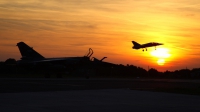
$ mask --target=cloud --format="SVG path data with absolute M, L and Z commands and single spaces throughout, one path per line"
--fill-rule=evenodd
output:
M 43 2 L 38 0 L 32 1 L 31 0 L 27 1 L 21 1 L 20 3 L 20 0 L 15 0 L 17 1 L 8 1 L 1 3 L 0 4 L 0 8 L 6 9 L 8 10 L 12 10 L 14 9 L 20 11 L 31 10 L 29 11 L 33 10 L 31 11 L 39 10 L 37 11 L 46 10 L 51 10 L 58 11 L 56 10 L 61 10 L 63 9 L 58 6 L 51 4 L 53 5 L 48 4 L 52 2 Z
M 112 11 L 116 11 L 119 9 L 111 7 L 112 4 L 118 4 L 122 3 L 118 1 L 117 0 L 113 2 L 112 1 L 100 0 L 34 0 L 22 1 L 18 0 L 12 1 L 6 1 L 4 0 L 4 2 L 0 2 L 0 8 L 10 10 L 27 11 L 55 11 L 66 12 L 67 10 L 68 14 L 70 12 L 76 13 L 81 12 L 84 10 L 96 10 L 109 11 L 114 12 Z
M 1 43 L 1 46 L 6 47 L 11 47 L 16 46 L 12 44 L 14 43 Z
M 97 28 L 97 25 L 89 22 L 83 21 L 63 21 L 47 20 L 28 20 L 12 19 L 6 19 L 0 18 L 0 29 L 3 30 L 17 30 L 32 31 L 45 30 L 52 31 L 56 31 L 61 28 L 66 29 L 93 29 Z

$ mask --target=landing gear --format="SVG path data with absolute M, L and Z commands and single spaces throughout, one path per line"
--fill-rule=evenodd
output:
M 147 52 L 147 48 L 145 48 L 146 50 Z M 144 52 L 144 48 L 142 51 Z

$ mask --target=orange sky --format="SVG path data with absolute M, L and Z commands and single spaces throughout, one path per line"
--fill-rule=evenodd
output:
M 199 58 L 200 60 L 200 21 L 200 0 L 139 0 L 114 0 L 110 1 L 106 0 L 16 0 L 12 1 L 6 0 L 0 0 L 0 61 L 4 61 L 9 58 L 20 59 L 20 54 L 16 45 L 17 42 L 23 41 L 29 45 L 34 47 L 34 49 L 46 57 L 56 57 L 79 56 L 83 56 L 90 46 L 94 51 L 94 56 L 100 59 L 105 56 L 109 57 L 104 61 L 120 64 L 130 64 L 142 67 L 146 69 L 149 67 L 155 68 L 160 71 L 181 69 L 186 67 L 190 69 L 200 67 Z M 151 55 L 155 48 L 148 48 L 148 51 L 136 50 L 132 49 L 132 39 L 140 43 L 155 42 L 160 42 L 165 44 L 165 45 L 157 47 L 157 51 L 160 47 L 162 54 L 162 49 L 165 49 L 169 56 L 161 59 L 158 57 Z M 158 59 L 164 65 L 158 65 Z

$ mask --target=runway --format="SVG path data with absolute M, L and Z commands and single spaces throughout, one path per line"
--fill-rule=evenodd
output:
M 200 88 L 200 80 L 184 80 L 164 79 L 116 79 L 118 78 L 107 79 L 103 78 L 99 79 L 86 79 L 82 78 L 60 79 L 56 79 L 34 78 L 4 78 L 0 79 L 0 89 L 1 87 L 0 93 L 4 93 L 23 92 L 31 92 L 52 91 L 60 91 L 79 90 L 83 90 L 104 89 L 122 89 L 126 88 L 134 90 L 150 90 L 169 89 L 177 88 L 190 89 L 196 89 Z
M 200 112 L 200 96 L 196 95 L 190 95 L 169 93 L 159 92 L 154 92 L 155 89 L 160 87 L 165 88 L 181 87 L 186 88 L 198 88 L 199 84 L 199 81 L 193 80 L 194 81 L 184 80 L 164 80 L 156 79 L 158 80 L 147 79 L 143 80 L 143 79 L 136 80 L 130 79 L 88 79 L 90 80 L 82 79 L 0 79 L 0 85 L 1 89 L 0 98 L 1 99 L 0 110 L 2 112 L 24 111 L 35 112 L 64 112 L 68 111 L 73 112 L 102 112 L 102 111 L 106 112 L 110 111 L 121 112 L 121 111 L 130 112 L 136 111 L 143 112 L 149 111 L 156 112 L 167 112 L 172 111 L 191 112 Z

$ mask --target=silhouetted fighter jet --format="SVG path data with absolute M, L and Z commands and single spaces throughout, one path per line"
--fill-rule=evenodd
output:
M 152 42 L 151 42 L 144 44 L 140 44 L 134 41 L 132 41 L 132 42 L 134 46 L 131 48 L 136 49 L 141 49 L 142 48 L 144 52 L 144 50 L 145 48 L 147 52 L 147 47 L 154 47 L 155 45 L 155 49 L 156 51 L 156 46 L 163 45 L 162 43 Z
M 26 44 L 24 42 L 20 42 L 18 43 L 17 44 L 17 45 L 21 54 L 21 56 L 22 56 L 20 61 L 29 62 L 29 63 L 34 62 L 34 63 L 41 62 L 47 62 L 62 61 L 71 61 L 75 62 L 73 61 L 83 59 L 85 58 L 90 59 L 90 58 L 93 53 L 93 51 L 90 47 L 89 50 L 88 54 L 82 57 L 69 57 L 53 58 L 46 58 L 37 52 L 31 47 L 30 47 Z
M 57 70 L 70 70 L 78 67 L 87 65 L 90 61 L 91 60 L 90 57 L 92 56 L 93 52 L 94 51 L 90 48 L 89 47 L 89 51 L 85 56 L 75 57 L 70 57 L 52 58 L 46 58 L 34 50 L 34 49 L 23 42 L 18 42 L 17 45 L 21 54 L 21 60 L 18 60 L 18 65 L 20 65 L 27 68 L 37 68 L 41 70 L 51 71 L 51 68 Z

